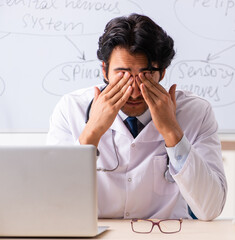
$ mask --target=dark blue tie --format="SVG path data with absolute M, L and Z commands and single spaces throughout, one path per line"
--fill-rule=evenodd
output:
M 128 117 L 126 120 L 130 128 L 130 131 L 134 138 L 138 135 L 137 119 L 136 117 Z

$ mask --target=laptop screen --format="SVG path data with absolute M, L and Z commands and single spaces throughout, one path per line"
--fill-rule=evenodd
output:
M 0 218 L 0 236 L 86 236 L 93 236 L 97 234 L 97 199 L 96 176 L 96 147 L 89 145 L 81 146 L 48 146 L 26 147 L 0 147 L 0 187 L 1 191 L 0 206 L 1 211 Z

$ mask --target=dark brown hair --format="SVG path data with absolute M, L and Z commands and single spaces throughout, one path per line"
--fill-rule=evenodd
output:
M 169 66 L 175 54 L 174 47 L 174 42 L 171 37 L 167 35 L 165 31 L 147 16 L 136 14 L 132 14 L 127 17 L 119 17 L 115 18 L 108 22 L 105 28 L 104 33 L 99 39 L 99 47 L 97 51 L 97 55 L 99 60 L 103 61 L 106 65 L 106 73 L 108 73 L 108 69 L 110 56 L 114 48 L 118 46 L 126 48 L 131 53 L 141 53 L 145 54 L 148 60 L 149 67 L 151 71 L 152 63 L 157 63 L 159 67 L 162 71 Z

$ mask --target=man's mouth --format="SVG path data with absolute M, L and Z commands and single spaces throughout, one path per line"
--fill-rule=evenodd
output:
M 126 102 L 126 104 L 134 106 L 139 105 L 143 103 L 142 101 L 130 101 L 130 100 Z

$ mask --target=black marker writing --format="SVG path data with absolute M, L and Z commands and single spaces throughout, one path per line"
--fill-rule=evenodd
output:
M 206 99 L 211 103 L 213 107 L 219 107 L 227 105 L 232 104 L 234 100 L 229 97 L 233 95 L 233 91 L 235 82 L 235 69 L 232 67 L 225 64 L 201 60 L 185 60 L 175 64 L 172 69 L 170 73 L 169 84 L 176 83 L 179 89 L 187 90 L 192 92 L 197 95 Z
M 27 15 L 24 15 L 22 20 L 23 22 L 23 27 L 28 29 L 32 29 L 40 31 L 46 30 L 49 31 L 65 32 L 68 31 L 76 31 L 76 33 L 83 33 L 83 23 L 79 22 L 76 23 L 72 22 L 67 22 L 60 20 L 56 20 L 51 17 L 45 18 L 47 17 L 37 17 L 33 15 L 29 14 L 25 14 Z
M 82 81 L 85 79 L 89 79 L 91 80 L 97 78 L 102 78 L 102 74 L 100 69 L 96 68 L 88 68 L 90 67 L 83 65 L 85 64 L 68 64 L 64 66 L 63 66 L 61 70 L 62 74 L 62 77 L 58 80 L 67 82 Z
M 226 16 L 229 14 L 234 14 L 234 11 L 233 11 L 235 7 L 235 0 L 194 0 L 193 5 L 194 8 L 198 7 L 209 8 L 214 10 L 219 11 Z
M 7 6 L 9 7 L 18 6 L 35 9 L 37 10 L 48 9 L 57 9 L 57 8 L 56 4 L 57 0 L 5 0 L 1 0 L 0 6 Z
M 224 86 L 228 86 L 234 78 L 235 73 L 233 69 L 229 69 L 229 68 L 225 66 L 224 69 L 220 64 L 219 66 L 208 63 L 203 64 L 199 66 L 198 65 L 194 63 L 194 64 L 187 62 L 182 62 L 184 63 L 180 63 L 178 67 L 179 71 L 179 77 L 180 79 L 198 77 L 210 77 L 212 78 L 224 80 Z
M 120 14 L 119 3 L 118 1 L 112 2 L 112 1 L 108 3 L 104 1 L 93 1 L 75 0 L 66 0 L 65 3 L 65 7 L 67 8 L 85 10 L 89 11 L 91 10 L 109 12 L 115 14 Z
M 189 91 L 194 93 L 201 97 L 206 98 L 212 99 L 212 100 L 217 102 L 221 100 L 220 99 L 218 92 L 219 89 L 218 86 L 206 86 L 204 87 L 196 84 L 192 84 L 186 85 L 188 84 L 182 85 L 184 84 L 180 85 L 180 89 Z

